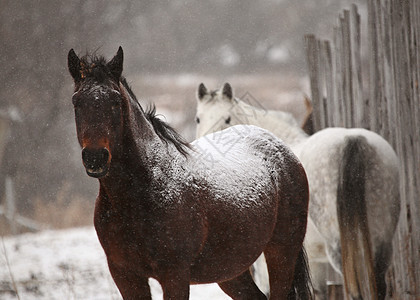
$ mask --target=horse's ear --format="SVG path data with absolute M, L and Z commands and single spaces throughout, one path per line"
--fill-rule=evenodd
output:
M 75 82 L 76 82 L 81 80 L 81 75 L 80 71 L 81 67 L 80 64 L 80 60 L 76 54 L 73 49 L 71 49 L 68 54 L 68 67 L 69 71 Z
M 207 93 L 208 95 L 208 91 L 207 89 L 203 83 L 200 83 L 199 88 L 198 86 L 197 96 L 199 100 L 202 100 Z
M 222 94 L 228 98 L 228 99 L 232 100 L 233 98 L 233 93 L 231 85 L 229 83 L 225 83 L 223 86 Z
M 123 69 L 123 50 L 121 46 L 120 46 L 117 53 L 110 62 L 108 62 L 107 66 L 114 80 L 118 82 L 120 79 Z

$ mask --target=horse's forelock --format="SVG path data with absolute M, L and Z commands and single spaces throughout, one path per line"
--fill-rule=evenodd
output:
M 214 90 L 210 92 L 211 97 L 213 98 L 217 96 L 218 95 L 218 91 L 220 90 Z
M 80 73 L 82 79 L 92 79 L 95 81 L 102 83 L 111 78 L 110 71 L 107 66 L 107 60 L 102 56 L 97 56 L 94 54 L 87 54 L 80 58 Z

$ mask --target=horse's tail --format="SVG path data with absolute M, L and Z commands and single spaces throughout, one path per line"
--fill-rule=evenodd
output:
M 291 291 L 288 296 L 288 299 L 298 299 L 302 300 L 313 299 L 313 291 L 307 258 L 306 252 L 303 246 L 300 250 L 299 255 L 296 261 L 295 268 L 294 276 Z
M 342 267 L 344 278 L 346 293 L 354 299 L 377 299 L 377 293 L 372 249 L 371 248 L 370 235 L 368 225 L 365 195 L 365 175 L 367 168 L 368 158 L 368 154 L 370 147 L 365 138 L 360 136 L 346 138 L 343 153 L 343 157 L 339 169 L 337 195 L 337 212 L 341 241 L 341 245 Z

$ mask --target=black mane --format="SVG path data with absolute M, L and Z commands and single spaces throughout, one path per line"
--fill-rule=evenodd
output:
M 157 135 L 166 143 L 170 142 L 174 145 L 179 152 L 185 156 L 189 155 L 188 154 L 187 149 L 192 149 L 189 143 L 167 123 L 161 119 L 156 115 L 156 108 L 154 104 L 149 107 L 145 113 L 146 117 L 152 125 Z
M 156 108 L 153 103 L 144 113 L 147 120 L 151 123 L 153 127 L 155 132 L 159 137 L 162 140 L 166 143 L 172 143 L 176 148 L 182 155 L 187 156 L 188 154 L 187 149 L 191 149 L 190 144 L 178 133 L 168 124 L 156 115 Z M 135 95 L 124 77 L 122 77 L 121 82 L 129 94 L 132 99 L 137 103 L 142 111 L 143 110 Z

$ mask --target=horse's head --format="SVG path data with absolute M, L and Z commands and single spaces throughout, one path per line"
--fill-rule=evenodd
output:
M 232 87 L 229 83 L 225 83 L 219 90 L 211 91 L 208 90 L 202 82 L 198 87 L 197 96 L 197 111 L 196 115 L 197 131 L 197 137 L 200 137 L 206 134 L 224 129 L 230 126 L 234 125 L 235 120 L 234 111 L 237 103 L 233 95 Z
M 68 55 L 68 68 L 74 80 L 75 86 L 75 91 L 72 97 L 75 113 L 75 117 L 78 140 L 82 148 L 82 157 L 85 168 L 88 175 L 97 178 L 105 176 L 108 172 L 113 154 L 115 150 L 121 143 L 122 129 L 123 125 L 122 120 L 124 100 L 127 96 L 124 89 L 121 88 L 120 80 L 123 67 L 123 51 L 121 46 L 112 61 L 106 62 L 104 58 L 99 58 L 87 55 L 79 59 L 79 58 L 71 48 Z

